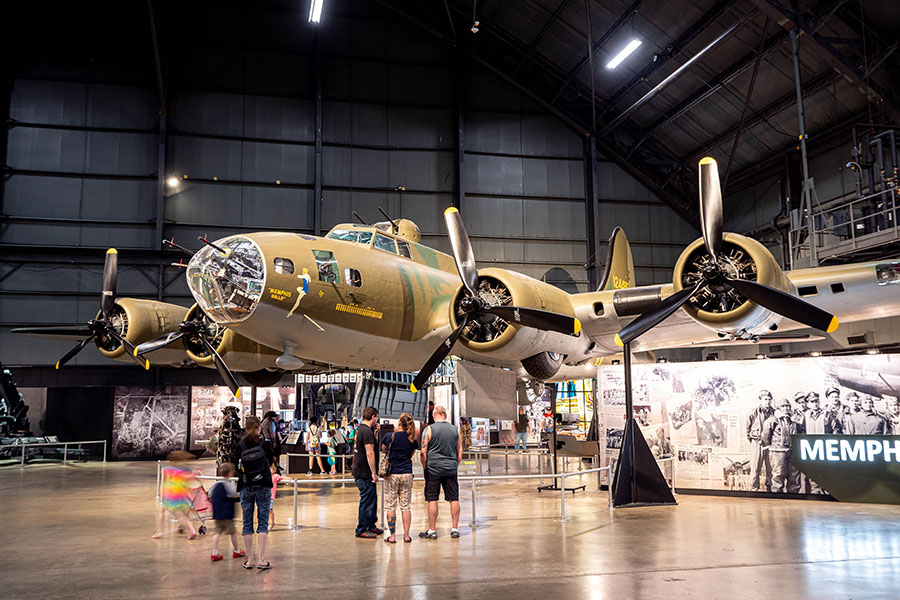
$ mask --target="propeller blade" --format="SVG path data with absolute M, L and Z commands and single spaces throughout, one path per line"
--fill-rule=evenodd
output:
M 97 336 L 92 331 L 89 336 L 77 344 L 56 363 L 55 368 L 58 370 L 68 362 L 89 344 Z
M 670 296 L 656 305 L 653 309 L 641 315 L 623 328 L 615 337 L 615 342 L 618 347 L 631 342 L 641 335 L 664 320 L 687 302 L 690 297 L 697 293 L 706 282 L 702 280 L 693 288 L 686 288 Z
M 101 294 L 101 311 L 104 318 L 108 317 L 115 303 L 116 286 L 117 278 L 117 249 L 111 248 L 107 251 L 103 275 L 103 285 Z
M 213 346 L 204 335 L 200 334 L 198 337 L 213 359 L 213 361 L 220 376 L 229 388 L 236 399 L 239 399 L 241 395 L 241 390 L 234 375 L 225 363 Z
M 184 334 L 181 332 L 172 332 L 143 343 L 137 346 L 134 350 L 134 354 L 137 356 L 149 353 L 169 345 L 181 338 Z
M 111 327 L 107 327 L 106 332 L 119 341 L 125 349 L 127 354 L 141 367 L 148 371 L 150 367 L 149 360 L 142 357 L 137 356 L 136 350 L 133 344 L 132 344 L 124 337 Z
M 839 324 L 838 319 L 833 315 L 801 299 L 773 288 L 748 280 L 725 278 L 728 283 L 748 299 L 785 317 L 808 326 L 830 333 L 836 330 Z
M 557 332 L 570 335 L 577 335 L 581 330 L 581 323 L 577 318 L 542 310 L 524 307 L 508 306 L 489 306 L 483 312 L 493 314 L 509 322 L 513 322 L 537 329 Z
M 716 160 L 710 157 L 706 157 L 700 160 L 698 169 L 701 216 L 701 223 L 704 241 L 707 250 L 714 262 L 717 262 L 718 256 L 722 251 L 723 229 L 722 197 Z
M 445 219 L 456 265 L 463 283 L 470 295 L 474 297 L 478 281 L 478 275 L 473 251 L 459 211 L 455 207 L 450 207 L 444 213 Z
M 24 327 L 14 328 L 9 331 L 12 333 L 53 339 L 70 340 L 75 339 L 82 340 L 93 333 L 90 328 L 84 325 L 61 325 L 59 326 L 44 326 Z
M 453 346 L 459 338 L 463 330 L 469 322 L 469 317 L 467 314 L 463 320 L 453 332 L 435 351 L 429 358 L 414 379 L 409 389 L 415 394 L 431 376 L 440 364 L 449 353 Z

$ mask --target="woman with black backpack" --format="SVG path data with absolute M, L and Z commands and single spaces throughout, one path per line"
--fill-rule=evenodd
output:
M 270 469 L 274 462 L 273 450 L 270 442 L 260 436 L 261 422 L 256 416 L 248 416 L 245 420 L 245 434 L 235 447 L 231 460 L 237 466 L 238 484 L 243 517 L 243 526 L 242 533 L 248 558 L 243 564 L 245 569 L 268 569 L 272 566 L 265 558 L 267 540 L 271 494 L 273 484 Z M 257 510 L 258 559 L 254 565 L 252 548 L 254 504 Z

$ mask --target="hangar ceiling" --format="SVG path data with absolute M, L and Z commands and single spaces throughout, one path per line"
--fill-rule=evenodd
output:
M 375 0 L 451 42 L 522 86 L 580 130 L 595 133 L 601 151 L 638 175 L 664 199 L 677 208 L 693 212 L 695 201 L 696 160 L 706 154 L 730 157 L 732 183 L 760 163 L 795 147 L 798 132 L 790 28 L 800 31 L 800 69 L 808 134 L 811 138 L 853 121 L 885 124 L 900 115 L 900 83 L 894 75 L 900 67 L 899 51 L 900 9 L 893 0 L 808 0 L 801 2 L 713 0 L 447 0 L 443 2 Z M 601 67 L 632 38 L 645 42 L 615 71 Z M 712 42 L 725 38 L 641 105 L 636 104 Z M 479 33 L 471 34 L 472 20 L 479 20 Z M 732 147 L 737 134 L 741 142 Z

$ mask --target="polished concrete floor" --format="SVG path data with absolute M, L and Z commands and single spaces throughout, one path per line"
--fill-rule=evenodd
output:
M 597 491 L 593 474 L 587 492 L 567 499 L 569 522 L 559 523 L 559 495 L 536 492 L 534 481 L 478 485 L 477 528 L 470 528 L 469 486 L 463 485 L 462 538 L 450 539 L 446 504 L 439 522 L 439 539 L 394 545 L 353 538 L 357 495 L 355 487 L 300 487 L 299 533 L 280 526 L 270 535 L 271 571 L 244 571 L 239 559 L 210 563 L 210 535 L 190 541 L 175 532 L 153 541 L 156 463 L 86 464 L 0 468 L 0 538 L 5 554 L 0 576 L 0 598 L 245 598 L 280 597 L 420 599 L 491 598 L 668 599 L 900 599 L 900 512 L 897 507 L 819 502 L 680 496 L 678 506 L 607 511 L 607 493 Z M 418 482 L 413 505 L 413 535 L 425 527 L 425 509 Z M 293 515 L 293 499 L 287 494 L 275 503 L 280 523 Z M 495 464 L 494 475 L 503 474 L 502 462 Z

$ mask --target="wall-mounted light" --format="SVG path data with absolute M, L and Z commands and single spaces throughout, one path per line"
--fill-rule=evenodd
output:
M 819 357 L 821 356 L 821 352 L 819 351 L 812 351 L 811 353 L 810 351 L 810 356 L 815 357 Z
M 178 187 L 180 183 L 180 179 L 176 177 L 173 176 L 168 178 L 166 182 L 168 187 L 172 188 L 176 188 Z
M 319 23 L 320 21 L 324 3 L 324 0 L 310 0 L 310 7 L 308 19 L 310 23 Z
M 879 349 L 877 348 L 871 348 L 866 351 L 866 353 L 869 355 L 876 355 L 880 353 Z
M 606 68 L 609 69 L 614 69 L 618 66 L 643 43 L 641 40 L 634 39 L 627 44 L 614 58 L 607 63 Z
M 755 355 L 755 358 L 759 360 L 766 359 L 766 355 L 761 353 L 759 353 Z

